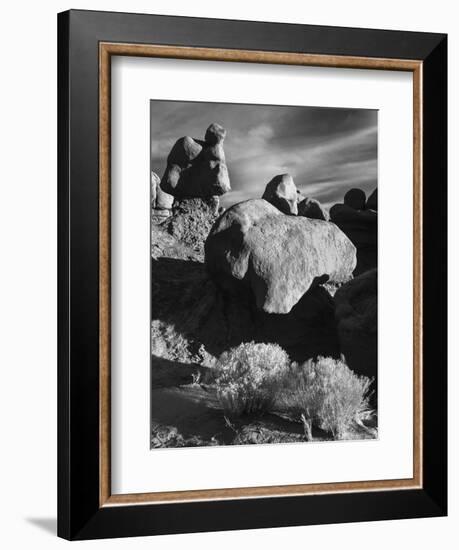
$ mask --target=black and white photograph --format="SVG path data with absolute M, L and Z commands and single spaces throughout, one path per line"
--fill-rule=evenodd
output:
M 0 364 L 3 368 L 0 408 L 2 421 L 0 547 L 9 550 L 62 550 L 73 540 L 93 550 L 208 550 L 316 548 L 327 550 L 448 549 L 457 547 L 459 515 L 459 398 L 459 284 L 459 118 L 459 22 L 453 2 L 385 2 L 383 10 L 363 0 L 271 3 L 168 0 L 129 3 L 121 1 L 37 2 L 6 2 L 2 9 L 3 83 L 0 89 L 3 133 L 1 234 L 2 240 Z
M 150 101 L 151 130 L 151 448 L 209 446 L 377 439 L 377 157 L 378 119 L 377 110 L 168 101 Z

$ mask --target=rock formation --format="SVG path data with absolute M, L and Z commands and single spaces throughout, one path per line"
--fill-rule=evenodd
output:
M 341 351 L 344 355 L 349 366 L 358 374 L 376 378 L 377 374 L 377 270 L 373 269 L 362 274 L 342 286 L 335 294 L 335 314 Z
M 366 199 L 363 191 L 359 189 L 352 189 L 346 193 L 344 200 L 344 204 L 336 204 L 330 210 L 330 220 L 340 228 L 349 238 L 357 248 L 357 264 L 354 274 L 355 276 L 377 266 L 377 213 L 372 210 L 365 210 Z
M 157 188 L 159 186 L 160 180 L 159 176 L 154 172 L 152 170 L 151 175 L 151 207 L 153 210 L 156 206 Z
M 218 197 L 211 197 L 207 198 L 193 198 L 176 200 L 173 207 L 172 214 L 162 226 L 165 230 L 179 242 L 190 248 L 202 261 L 204 257 L 204 244 L 213 224 L 218 217 L 219 203 Z
M 329 220 L 329 215 L 327 211 L 323 208 L 319 201 L 311 198 L 306 197 L 298 203 L 298 215 L 309 218 L 327 221 Z
M 153 224 L 161 223 L 169 217 L 174 201 L 174 197 L 164 192 L 160 186 L 160 178 L 153 170 L 151 173 L 151 197 L 152 219 Z
M 167 167 L 161 181 L 162 190 L 178 198 L 205 198 L 226 193 L 231 189 L 230 182 L 223 146 L 223 142 L 227 131 L 220 125 L 213 123 L 208 128 L 203 141 L 186 136 L 179 139 L 172 148 L 167 159 Z
M 368 198 L 366 202 L 366 209 L 368 210 L 372 210 L 377 211 L 377 187 L 371 194 Z
M 298 213 L 297 205 L 298 199 L 298 192 L 292 177 L 288 174 L 282 174 L 274 177 L 267 185 L 262 198 L 266 200 L 285 214 L 297 215 Z
M 257 307 L 265 312 L 287 314 L 310 288 L 325 281 L 344 282 L 350 278 L 356 264 L 356 253 L 354 245 L 335 225 L 327 222 L 282 214 L 279 210 L 263 199 L 256 199 L 239 203 L 226 210 L 213 226 L 205 244 L 205 263 L 208 271 L 220 287 L 231 292 L 240 292 L 241 288 L 249 288 L 255 297 Z
M 358 188 L 353 188 L 346 192 L 344 199 L 344 204 L 353 209 L 358 211 L 365 209 L 366 200 L 366 196 L 364 191 Z

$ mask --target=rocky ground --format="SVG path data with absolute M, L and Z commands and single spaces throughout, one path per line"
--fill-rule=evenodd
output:
M 297 419 L 286 418 L 280 414 L 271 414 L 258 418 L 245 418 L 241 421 L 227 420 L 219 407 L 212 384 L 208 384 L 210 368 L 222 352 L 245 341 L 279 342 L 294 361 L 319 355 L 339 357 L 340 347 L 333 296 L 341 285 L 325 283 L 307 294 L 290 314 L 269 314 L 258 310 L 254 300 L 248 300 L 247 295 L 229 296 L 222 292 L 207 271 L 204 261 L 203 245 L 208 227 L 215 218 L 215 211 L 195 202 L 196 212 L 186 211 L 193 219 L 184 221 L 182 208 L 177 209 L 163 225 L 152 227 L 152 354 L 151 388 L 152 448 L 189 446 L 306 441 L 302 425 Z M 345 438 L 349 439 L 375 438 L 376 416 L 363 428 L 356 425 Z M 176 237 L 183 234 L 183 227 L 192 224 L 194 219 L 199 221 L 196 227 L 205 228 L 200 236 L 198 231 L 194 231 L 191 243 Z M 330 436 L 319 430 L 313 430 L 314 440 L 328 440 Z
M 231 445 L 303 442 L 307 441 L 302 424 L 296 419 L 286 417 L 280 413 L 273 412 L 262 416 L 247 416 L 237 420 L 227 418 L 223 413 L 213 391 L 212 386 L 193 382 L 193 375 L 198 375 L 200 369 L 188 364 L 181 373 L 171 368 L 167 374 L 155 374 L 152 379 L 151 408 L 151 448 L 204 446 L 213 445 Z M 345 435 L 344 439 L 373 439 L 377 436 L 376 415 L 362 426 L 355 425 Z M 315 441 L 325 441 L 334 439 L 329 434 L 314 427 L 312 434 Z M 159 365 L 155 359 L 152 364 L 153 372 Z

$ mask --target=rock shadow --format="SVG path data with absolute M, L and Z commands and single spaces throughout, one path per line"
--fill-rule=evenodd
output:
M 249 292 L 231 293 L 221 290 L 209 276 L 203 263 L 172 258 L 160 258 L 152 260 L 151 270 L 152 300 L 151 306 L 152 320 L 158 319 L 173 326 L 175 330 L 186 338 L 194 341 L 197 345 L 202 344 L 208 352 L 215 356 L 230 348 L 249 341 L 277 343 L 288 352 L 292 360 L 302 361 L 319 355 L 335 357 L 339 355 L 339 344 L 336 330 L 333 299 L 323 287 L 317 286 L 309 290 L 288 314 L 270 314 L 260 311 L 256 306 L 253 296 Z

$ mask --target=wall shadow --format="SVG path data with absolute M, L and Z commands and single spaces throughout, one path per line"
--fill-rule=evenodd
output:
M 43 531 L 56 537 L 57 531 L 57 518 L 53 517 L 34 517 L 32 518 L 25 518 L 25 521 L 33 525 Z

